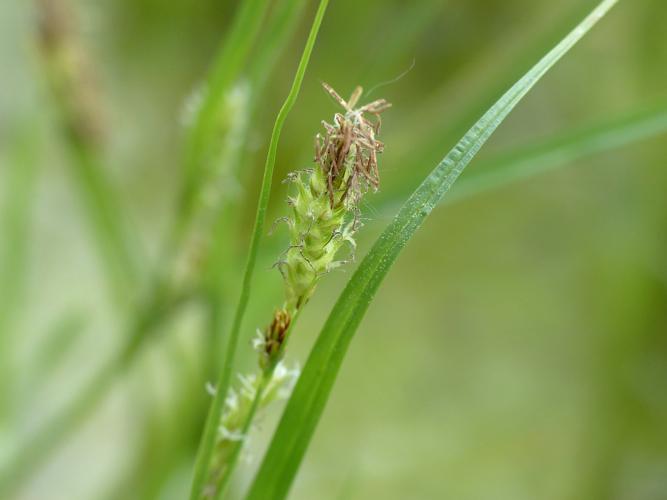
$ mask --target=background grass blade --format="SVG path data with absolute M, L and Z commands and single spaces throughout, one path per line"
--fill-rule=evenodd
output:
M 268 6 L 268 0 L 247 0 L 241 3 L 232 28 L 223 42 L 222 47 L 217 56 L 203 92 L 203 99 L 197 110 L 194 123 L 187 138 L 185 158 L 185 183 L 182 195 L 180 220 L 174 228 L 178 236 L 188 222 L 194 208 L 195 200 L 202 183 L 205 179 L 204 171 L 207 165 L 207 158 L 212 143 L 216 137 L 216 128 L 219 121 L 220 108 L 230 87 L 236 80 L 241 71 L 261 26 Z
M 279 138 L 286 119 L 298 96 L 308 63 L 328 4 L 328 0 L 321 0 L 317 11 L 289 93 L 276 118 L 269 146 L 250 246 L 239 301 L 225 351 L 223 364 L 216 388 L 216 393 L 208 414 L 196 462 L 191 495 L 192 500 L 200 498 L 202 495 L 217 437 L 218 427 L 231 377 L 240 329 L 249 298 L 251 285 L 260 241 L 263 234 Z
M 7 175 L 3 191 L 6 198 L 0 209 L 0 273 L 0 429 L 4 428 L 9 415 L 16 389 L 12 381 L 12 370 L 14 366 L 14 342 L 16 338 L 14 332 L 15 322 L 23 305 L 28 266 L 28 254 L 34 193 L 36 189 L 37 171 L 37 153 L 34 147 L 27 139 L 27 135 L 24 131 L 6 160 Z
M 90 376 L 84 388 L 52 419 L 30 435 L 12 458 L 10 466 L 0 471 L 0 498 L 11 494 L 63 442 L 92 411 L 104 397 L 161 322 L 173 311 L 189 292 L 174 294 L 165 277 L 158 274 L 149 285 L 148 292 L 139 305 L 131 308 L 122 346 L 99 366 L 94 375 Z M 73 158 L 72 165 L 94 234 L 98 237 L 98 246 L 106 262 L 113 291 L 125 300 L 129 297 L 127 291 L 137 288 L 127 284 L 128 279 L 136 280 L 140 273 L 133 271 L 133 255 L 129 251 L 116 200 L 104 174 L 99 168 L 99 155 L 95 144 L 86 134 L 74 132 L 87 129 L 77 124 L 84 119 L 74 114 L 74 109 L 65 97 L 70 95 L 71 89 L 63 88 L 62 65 L 59 55 L 60 47 L 47 38 L 43 51 L 43 62 L 46 76 L 52 84 L 56 103 L 60 115 L 68 129 L 68 145 Z M 244 3 L 234 19 L 230 33 L 224 40 L 207 81 L 207 90 L 189 137 L 187 173 L 197 169 L 203 157 L 216 124 L 217 111 L 226 92 L 237 77 L 251 48 L 268 4 L 267 0 L 250 0 Z M 180 211 L 163 253 L 171 256 L 178 238 L 187 227 L 187 212 Z M 41 27 L 42 35 L 51 18 L 44 14 Z
M 622 147 L 626 145 L 653 137 L 667 132 L 667 104 L 661 103 L 648 111 L 644 110 L 591 127 L 558 135 L 535 144 L 526 146 L 480 163 L 478 168 L 470 172 L 458 182 L 445 201 L 452 202 L 490 190 L 570 164 L 580 158 Z
M 444 201 L 450 203 L 513 183 L 569 164 L 583 157 L 611 150 L 654 137 L 667 132 L 667 103 L 662 102 L 651 107 L 584 128 L 566 132 L 494 157 L 480 163 L 459 180 Z M 400 202 L 396 192 L 383 200 L 375 207 L 384 212 L 388 212 Z
M 111 296 L 117 305 L 125 308 L 137 287 L 140 267 L 136 244 L 137 240 L 126 223 L 116 191 L 104 168 L 102 149 L 104 134 L 97 89 L 88 74 L 90 62 L 85 58 L 86 52 L 70 26 L 74 13 L 63 3 L 39 0 L 38 5 L 39 19 L 37 37 L 39 42 L 41 70 L 48 86 L 58 119 L 60 130 L 70 158 L 68 165 L 82 209 L 83 216 L 88 224 L 94 243 L 97 248 L 110 291 Z M 80 55 L 77 64 L 72 63 L 71 53 Z
M 286 497 L 326 403 L 347 348 L 378 287 L 402 249 L 490 136 L 516 105 L 550 68 L 590 30 L 618 0 L 604 0 L 573 30 L 502 96 L 465 135 L 411 196 L 393 221 L 384 231 L 351 279 L 335 305 L 320 334 L 285 410 L 269 448 L 247 496 L 247 500 L 281 499 Z

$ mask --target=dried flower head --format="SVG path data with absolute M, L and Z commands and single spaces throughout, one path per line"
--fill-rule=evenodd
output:
M 355 109 L 363 89 L 357 86 L 347 102 L 327 84 L 323 83 L 325 89 L 345 110 L 345 114 L 336 113 L 333 125 L 323 121 L 322 124 L 326 132 L 323 136 L 317 133 L 315 147 L 315 160 L 326 177 L 329 200 L 332 208 L 338 203 L 345 203 L 352 209 L 371 186 L 375 191 L 379 186 L 379 174 L 376 154 L 383 152 L 384 144 L 376 139 L 381 126 L 380 113 L 392 105 L 385 100 L 380 99 Z M 374 115 L 376 120 L 373 124 L 364 116 L 366 113 Z
M 327 84 L 323 84 L 324 88 L 344 109 L 344 113 L 336 113 L 332 124 L 323 121 L 324 133 L 315 135 L 315 168 L 290 174 L 287 180 L 293 184 L 295 192 L 287 199 L 293 213 L 286 219 L 290 233 L 290 245 L 278 265 L 286 284 L 286 310 L 292 312 L 298 309 L 309 300 L 319 278 L 345 262 L 336 260 L 337 253 L 346 244 L 353 250 L 355 246 L 354 234 L 359 227 L 358 204 L 369 188 L 375 190 L 379 187 L 378 155 L 383 149 L 383 144 L 376 138 L 380 130 L 380 113 L 391 106 L 386 100 L 380 99 L 356 108 L 362 93 L 362 87 L 356 88 L 347 102 Z M 375 118 L 372 122 L 366 115 L 371 115 Z

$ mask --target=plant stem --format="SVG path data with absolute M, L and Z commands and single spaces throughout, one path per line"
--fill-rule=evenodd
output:
M 298 309 L 293 315 L 291 322 L 285 334 L 285 339 L 280 348 L 280 352 L 272 358 L 272 360 L 261 372 L 261 379 L 259 384 L 248 414 L 240 432 L 242 439 L 233 443 L 231 452 L 222 477 L 217 488 L 217 500 L 221 499 L 231 478 L 241 452 L 251 428 L 254 418 L 263 398 L 265 391 L 273 376 L 275 369 L 279 362 L 283 359 L 285 350 L 302 309 Z
M 290 91 L 276 118 L 267 156 L 261 189 L 249 251 L 242 284 L 241 293 L 226 347 L 224 360 L 217 386 L 216 394 L 210 408 L 202 437 L 196 462 L 190 500 L 200 499 L 202 495 L 216 440 L 218 423 L 221 417 L 225 399 L 231 377 L 241 324 L 247 305 L 260 241 L 264 228 L 279 138 L 285 121 L 298 96 L 308 63 L 328 4 L 328 0 L 321 0 L 317 11 Z

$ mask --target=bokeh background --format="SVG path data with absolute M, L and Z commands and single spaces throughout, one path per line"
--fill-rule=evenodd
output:
M 574 499 L 662 500 L 667 496 L 667 142 L 661 134 L 560 164 L 560 168 L 446 203 L 432 214 L 392 269 L 359 329 L 293 490 L 293 499 Z M 9 469 L 16 450 L 72 400 L 123 341 L 132 305 L 121 307 L 110 297 L 104 265 L 71 164 L 74 160 L 48 78 L 36 31 L 40 2 L 0 1 L 0 185 L 2 272 L 0 316 L 1 388 L 0 465 Z M 412 189 L 488 106 L 596 3 L 591 1 L 473 0 L 335 0 L 329 7 L 297 105 L 289 118 L 280 143 L 270 219 L 286 212 L 284 175 L 309 165 L 314 132 L 338 110 L 319 85 L 325 80 L 342 94 L 401 78 L 372 92 L 371 98 L 386 97 L 395 106 L 383 116 L 382 191 L 366 199 L 359 254 L 363 255 Z M 238 5 L 234 1 L 85 0 L 69 2 L 73 36 L 85 55 L 100 133 L 96 167 L 108 177 L 141 258 L 136 283 L 126 289 L 127 298 L 140 296 L 159 259 L 160 247 L 177 212 L 188 104 L 204 77 Z M 185 495 L 207 400 L 203 382 L 215 378 L 202 360 L 210 349 L 204 312 L 195 299 L 168 318 L 74 432 L 10 494 L 12 499 L 177 499 Z M 507 152 L 658 105 L 667 95 L 667 4 L 662 0 L 624 0 L 520 104 L 462 176 L 470 176 Z M 233 222 L 222 240 L 233 264 L 222 270 L 228 289 L 220 309 L 224 325 L 235 301 L 272 122 L 289 87 L 316 5 L 309 2 L 288 42 L 266 69 L 264 91 L 252 97 L 255 109 L 237 169 L 222 184 L 234 191 Z M 240 371 L 254 363 L 248 340 L 281 300 L 279 274 L 270 266 L 286 243 L 281 229 L 265 240 L 244 333 Z M 295 333 L 287 359 L 302 362 L 353 266 L 324 279 Z M 280 411 L 274 406 L 264 416 L 234 490 L 240 492 L 252 477 Z

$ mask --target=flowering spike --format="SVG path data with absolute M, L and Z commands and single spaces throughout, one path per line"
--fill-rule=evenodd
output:
M 345 242 L 355 248 L 354 235 L 360 224 L 357 215 L 359 202 L 369 189 L 377 190 L 380 181 L 377 164 L 377 155 L 383 151 L 384 145 L 376 139 L 379 128 L 379 114 L 391 106 L 386 100 L 380 99 L 356 108 L 363 89 L 357 86 L 347 102 L 327 84 L 323 82 L 323 87 L 345 110 L 344 114 L 335 113 L 333 123 L 322 122 L 324 131 L 315 135 L 314 169 L 293 173 L 288 177 L 293 188 L 288 201 L 292 211 L 288 224 L 290 235 L 290 245 L 278 265 L 284 278 L 286 287 L 286 311 L 293 313 L 309 300 L 320 277 L 344 262 L 334 259 Z M 368 120 L 366 113 L 376 117 L 376 122 Z

